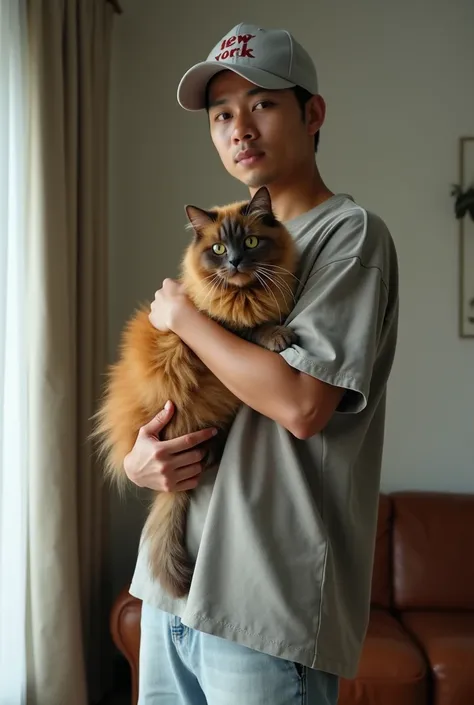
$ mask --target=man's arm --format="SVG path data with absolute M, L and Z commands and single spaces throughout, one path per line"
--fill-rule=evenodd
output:
M 305 439 L 321 431 L 330 419 L 345 391 L 292 368 L 280 355 L 249 342 L 230 332 L 200 312 L 191 304 L 178 306 L 169 326 L 193 351 L 227 388 L 246 405 L 277 422 L 299 439 Z

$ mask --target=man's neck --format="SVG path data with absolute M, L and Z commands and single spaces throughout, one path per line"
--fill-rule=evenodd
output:
M 281 222 L 285 222 L 294 218 L 316 207 L 334 195 L 334 194 L 324 183 L 320 175 L 316 165 L 310 172 L 305 175 L 300 174 L 298 179 L 292 179 L 291 183 L 283 184 L 269 184 L 268 186 L 271 196 L 273 209 L 277 217 Z

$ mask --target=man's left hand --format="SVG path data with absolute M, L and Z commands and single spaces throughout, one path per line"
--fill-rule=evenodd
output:
M 151 311 L 149 315 L 149 319 L 153 326 L 157 329 L 164 332 L 173 330 L 173 322 L 183 309 L 184 307 L 192 305 L 189 299 L 185 293 L 183 285 L 172 279 L 164 279 L 162 288 L 156 291 L 154 300 L 151 305 Z

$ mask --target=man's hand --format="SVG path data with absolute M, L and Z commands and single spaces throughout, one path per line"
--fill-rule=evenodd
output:
M 193 306 L 185 293 L 183 285 L 176 281 L 171 279 L 164 279 L 162 288 L 156 291 L 154 300 L 151 305 L 151 311 L 149 315 L 149 319 L 153 326 L 157 329 L 165 332 L 173 329 L 173 323 L 184 307 Z
M 215 435 L 215 429 L 205 429 L 167 441 L 160 441 L 158 434 L 170 420 L 174 412 L 173 404 L 169 402 L 152 420 L 140 429 L 134 447 L 124 460 L 124 468 L 128 478 L 138 486 L 162 492 L 174 492 L 194 489 L 198 484 L 202 468 L 202 460 L 206 452 L 198 446 Z

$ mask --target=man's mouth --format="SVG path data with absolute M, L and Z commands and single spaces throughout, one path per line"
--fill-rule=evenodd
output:
M 264 155 L 262 151 L 254 149 L 247 149 L 249 150 L 244 150 L 238 153 L 235 159 L 235 161 L 243 166 L 250 166 L 256 163 L 262 159 Z

